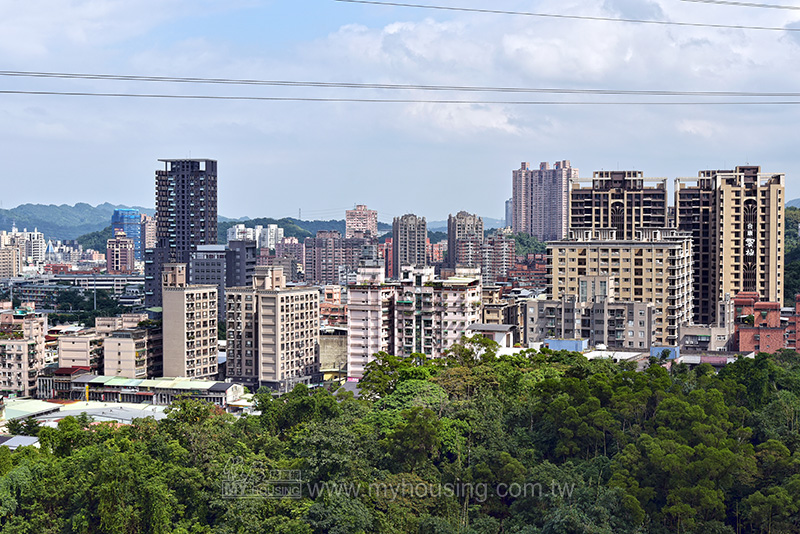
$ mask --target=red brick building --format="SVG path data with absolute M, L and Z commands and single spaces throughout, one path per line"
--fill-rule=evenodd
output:
M 781 349 L 789 347 L 789 323 L 797 324 L 798 316 L 798 304 L 796 303 L 795 312 L 791 317 L 787 317 L 782 320 L 781 305 L 776 302 L 761 302 L 758 292 L 739 292 L 734 299 L 735 323 L 735 330 L 734 339 L 739 351 L 748 352 L 752 351 L 759 352 L 774 353 Z M 794 334 L 796 340 L 796 329 Z

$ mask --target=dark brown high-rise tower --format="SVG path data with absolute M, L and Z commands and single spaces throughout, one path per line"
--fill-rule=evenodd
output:
M 161 276 L 162 266 L 166 263 L 188 263 L 191 255 L 198 245 L 217 244 L 217 161 L 206 159 L 164 159 L 165 169 L 156 171 L 156 247 L 145 251 L 145 278 L 146 306 L 161 306 Z

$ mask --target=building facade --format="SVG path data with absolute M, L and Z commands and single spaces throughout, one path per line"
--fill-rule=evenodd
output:
M 115 230 L 115 238 L 107 240 L 106 265 L 108 274 L 131 274 L 135 269 L 135 244 L 134 240 L 130 238 L 121 230 Z
M 590 184 L 583 184 L 583 180 L 573 179 L 570 188 L 570 230 L 584 229 L 588 230 L 615 229 L 619 239 L 634 240 L 639 230 L 646 229 L 662 229 L 670 226 L 668 201 L 667 180 L 663 178 L 645 178 L 642 171 L 595 171 Z
M 125 236 L 133 241 L 134 249 L 134 257 L 136 261 L 143 261 L 144 248 L 142 238 L 142 213 L 136 209 L 117 209 L 113 212 L 111 223 L 112 231 L 116 236 L 118 232 L 122 232 Z
M 378 237 L 378 215 L 377 211 L 368 209 L 366 205 L 358 205 L 352 210 L 346 210 L 346 229 L 345 238 L 362 237 Z
M 619 240 L 615 230 L 576 230 L 571 232 L 571 240 L 548 243 L 548 298 L 555 300 L 565 295 L 578 295 L 579 300 L 583 300 L 581 281 L 588 276 L 613 276 L 616 282 L 614 298 L 618 301 L 641 302 L 652 302 L 655 307 L 656 344 L 674 347 L 678 341 L 678 326 L 691 321 L 693 292 L 692 287 L 692 239 L 689 234 L 672 229 L 657 230 L 645 229 L 637 233 L 635 240 Z
M 156 246 L 152 249 L 147 249 L 145 253 L 145 289 L 146 303 L 148 307 L 161 306 L 162 273 L 163 265 L 169 263 L 188 263 L 191 255 L 198 245 L 217 244 L 217 164 L 216 160 L 200 159 L 160 160 L 165 166 L 164 170 L 156 170 Z
M 47 332 L 47 315 L 28 308 L 13 309 L 10 303 L 6 303 L 0 311 L 0 395 L 34 396 L 36 392 L 37 376 L 44 369 L 45 361 L 45 336 Z
M 394 277 L 400 276 L 402 266 L 415 265 L 419 267 L 427 266 L 427 225 L 425 217 L 421 217 L 411 214 L 407 214 L 400 217 L 395 217 L 393 221 L 392 254 L 392 273 Z
M 557 240 L 566 237 L 568 228 L 569 192 L 570 181 L 578 178 L 579 174 L 578 169 L 572 168 L 568 159 L 555 163 L 552 169 L 547 162 L 541 163 L 538 170 L 531 169 L 529 162 L 522 162 L 520 169 L 512 172 L 512 225 L 514 232 L 531 235 L 542 241 Z
M 480 249 L 484 239 L 484 225 L 481 217 L 462 210 L 455 215 L 448 215 L 448 248 L 451 252 L 448 256 L 448 264 L 452 269 L 458 264 L 468 267 L 477 267 L 480 263 Z M 460 242 L 464 241 L 463 249 L 471 249 L 461 251 Z
M 375 354 L 379 352 L 394 354 L 394 300 L 396 292 L 396 285 L 386 285 L 383 265 L 376 262 L 376 265 L 366 265 L 359 268 L 357 283 L 348 288 L 347 326 L 348 330 L 347 346 L 348 364 L 348 377 L 362 378 L 367 363 L 373 359 Z
M 289 391 L 298 383 L 310 384 L 319 380 L 320 374 L 319 350 L 320 306 L 319 290 L 309 287 L 287 287 L 282 268 L 262 267 L 258 266 L 251 286 L 229 288 L 226 296 L 227 342 L 226 374 L 228 378 L 256 390 L 262 385 L 281 391 Z
M 757 292 L 762 300 L 782 303 L 784 294 L 783 270 L 784 264 L 784 251 L 783 242 L 786 232 L 784 215 L 785 193 L 785 178 L 784 174 L 762 173 L 759 166 L 744 166 L 731 171 L 710 170 L 700 172 L 697 179 L 677 179 L 675 187 L 676 222 L 678 228 L 691 233 L 694 241 L 695 297 L 694 319 L 696 323 L 708 324 L 716 322 L 716 305 L 726 294 L 735 295 L 741 292 Z
M 187 283 L 188 277 L 186 264 L 165 264 L 163 275 L 163 371 L 165 376 L 209 379 L 217 377 L 218 351 L 218 336 L 217 317 L 218 303 L 217 286 L 208 284 L 204 285 L 191 285 Z

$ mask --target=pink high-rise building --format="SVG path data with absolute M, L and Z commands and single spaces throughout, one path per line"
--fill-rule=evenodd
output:
M 378 237 L 377 211 L 368 209 L 366 205 L 358 205 L 352 210 L 346 210 L 346 229 L 345 238 L 362 237 Z
M 567 236 L 569 221 L 569 192 L 570 180 L 579 178 L 578 169 L 571 167 L 569 160 L 564 160 L 555 163 L 552 170 L 547 162 L 541 163 L 538 170 L 531 169 L 529 163 L 523 162 L 520 169 L 513 171 L 513 229 L 515 233 L 523 233 L 533 236 L 542 241 L 559 240 Z

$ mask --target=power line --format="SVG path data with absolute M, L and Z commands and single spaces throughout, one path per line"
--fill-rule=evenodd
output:
M 308 102 L 335 103 L 357 103 L 446 104 L 450 105 L 458 104 L 537 105 L 607 105 L 611 106 L 630 105 L 657 105 L 661 106 L 680 105 L 702 106 L 707 105 L 795 105 L 800 104 L 800 100 L 794 101 L 708 101 L 704 102 L 694 101 L 524 101 L 480 100 L 441 100 L 419 99 L 391 99 L 296 97 L 238 96 L 214 95 L 185 95 L 163 94 L 117 93 L 79 92 L 11 90 L 0 90 L 0 94 L 17 95 L 58 96 L 76 96 L 122 98 L 171 99 L 217 100 L 240 101 Z
M 759 30 L 774 31 L 800 32 L 800 28 L 789 28 L 722 24 L 651 20 L 617 18 L 594 16 L 571 15 L 510 11 L 488 9 L 419 4 L 415 4 L 369 0 L 332 0 L 338 2 L 396 7 L 418 8 L 423 9 L 469 12 L 551 18 L 632 23 L 692 27 L 699 27 L 723 29 Z
M 793 10 L 800 10 L 800 6 L 799 6 L 768 4 L 748 2 L 744 2 L 725 0 L 680 0 L 684 2 L 702 3 L 720 5 L 744 7 L 763 8 Z
M 612 89 L 530 88 L 520 87 L 433 85 L 306 81 L 242 79 L 228 78 L 166 77 L 156 76 L 77 73 L 42 72 L 28 71 L 0 71 L 0 76 L 88 80 L 202 84 L 323 88 L 367 89 L 388 90 L 429 91 L 478 92 L 519 93 L 594 95 L 644 96 L 691 96 L 714 97 L 800 97 L 800 92 L 709 91 L 642 90 Z

